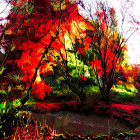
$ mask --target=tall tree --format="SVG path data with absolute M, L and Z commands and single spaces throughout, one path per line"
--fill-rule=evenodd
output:
M 53 72 L 52 68 L 50 65 L 51 62 L 54 66 L 56 64 L 53 63 L 51 54 L 56 52 L 65 46 L 61 42 L 61 38 L 63 35 L 63 28 L 65 21 L 69 18 L 69 14 L 76 8 L 74 2 L 70 2 L 67 0 L 61 0 L 55 1 L 47 0 L 43 0 L 40 2 L 36 0 L 27 0 L 22 1 L 18 0 L 9 1 L 13 8 L 12 8 L 8 17 L 8 22 L 4 28 L 8 32 L 4 33 L 5 38 L 4 41 L 11 42 L 10 46 L 12 51 L 14 50 L 17 54 L 12 53 L 8 59 L 6 58 L 1 67 L 5 64 L 5 62 L 11 65 L 15 66 L 11 73 L 14 75 L 13 71 L 18 75 L 27 93 L 25 97 L 21 99 L 21 103 L 24 105 L 29 98 L 31 94 L 36 97 L 41 99 L 45 97 L 45 92 L 50 93 L 51 91 L 51 87 L 45 83 L 42 77 L 45 75 L 48 75 Z M 17 68 L 17 71 L 13 70 Z M 5 54 L 8 55 L 7 51 Z
M 71 46 L 70 51 L 76 54 L 79 60 L 83 61 L 83 68 L 80 73 L 83 81 L 86 81 L 84 66 L 84 65 L 88 65 L 90 68 L 90 74 L 95 75 L 96 81 L 96 83 L 99 87 L 102 99 L 104 101 L 108 104 L 109 100 L 110 91 L 113 85 L 119 80 L 123 80 L 127 79 L 127 72 L 124 67 L 125 67 L 126 63 L 124 63 L 125 53 L 127 49 L 127 45 L 126 44 L 129 39 L 137 29 L 137 28 L 126 38 L 123 37 L 123 34 L 118 31 L 118 27 L 116 17 L 115 9 L 107 5 L 107 3 L 97 2 L 96 3 L 96 7 L 94 4 L 96 12 L 91 14 L 92 10 L 92 9 L 86 9 L 82 3 L 83 10 L 84 9 L 88 12 L 89 12 L 88 16 L 89 16 L 86 20 L 79 16 L 77 19 L 77 22 L 73 20 L 72 24 L 73 28 L 68 29 L 69 38 L 71 41 Z M 81 88 L 81 89 L 72 82 L 72 77 L 70 73 L 69 74 L 68 61 L 68 57 L 63 65 L 64 65 L 65 69 L 62 70 L 66 80 L 67 81 L 70 88 L 80 97 L 81 101 L 84 101 L 85 97 L 85 93 L 83 91 L 84 87 Z M 76 83 L 80 83 L 81 78 L 79 76 L 79 82 Z M 68 55 L 65 49 L 66 54 Z
M 91 22 L 91 27 L 87 32 L 87 37 L 86 35 L 87 40 L 90 44 L 90 48 L 87 52 L 89 56 L 87 58 L 91 66 L 96 77 L 97 83 L 101 93 L 102 99 L 104 101 L 108 104 L 109 100 L 110 91 L 112 87 L 119 79 L 126 78 L 127 76 L 127 72 L 123 70 L 124 64 L 123 62 L 124 58 L 124 52 L 126 51 L 127 47 L 126 43 L 128 40 L 137 29 L 136 29 L 132 32 L 128 38 L 123 38 L 123 35 L 118 31 L 116 18 L 115 15 L 115 10 L 107 5 L 107 3 L 97 2 L 96 10 L 95 14 L 89 13 L 90 18 L 89 19 L 90 24 Z M 87 12 L 91 12 L 92 10 L 91 9 Z

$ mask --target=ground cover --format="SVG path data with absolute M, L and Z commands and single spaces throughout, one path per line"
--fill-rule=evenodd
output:
M 116 138 L 120 139 L 125 138 L 129 138 L 131 139 L 135 137 L 139 134 L 140 116 L 140 105 L 132 103 L 124 103 L 126 104 L 118 103 L 117 101 L 113 103 L 113 102 L 107 105 L 104 102 L 92 103 L 79 104 L 81 103 L 77 101 L 49 102 L 39 101 L 36 102 L 32 100 L 26 103 L 24 107 L 18 108 L 20 104 L 18 99 L 13 102 L 8 104 L 1 104 L 1 127 L 0 127 L 3 132 L 1 135 L 4 138 L 18 139 L 22 137 L 26 136 L 26 138 L 39 139 L 76 139 L 112 139 L 112 140 Z M 99 129 L 98 133 L 94 134 L 90 131 L 85 135 L 75 133 L 69 133 L 66 131 L 59 131 L 51 126 L 47 121 L 46 123 L 40 120 L 36 120 L 35 117 L 33 119 L 33 114 L 37 114 L 35 116 L 46 114 L 46 113 L 50 113 L 51 115 L 49 119 L 50 123 L 55 120 L 51 121 L 55 116 L 59 118 L 66 118 L 73 119 L 75 126 L 80 127 L 82 131 L 82 127 L 84 125 L 92 130 L 94 130 L 93 127 L 97 128 L 97 124 L 101 126 L 101 123 L 107 126 L 109 121 L 110 128 L 106 126 L 106 131 L 100 128 Z M 6 125 L 15 131 L 4 132 L 4 125 Z M 81 118 L 81 122 L 78 122 L 79 118 L 74 116 L 76 113 Z M 90 120 L 90 117 L 93 117 L 92 123 L 87 121 L 85 117 Z M 13 116 L 11 120 L 9 117 L 9 123 L 7 124 L 7 116 Z M 118 126 L 113 122 L 119 123 L 118 130 L 113 128 L 113 124 L 115 128 Z M 57 127 L 61 127 L 60 123 L 57 123 Z M 69 123 L 64 120 L 65 125 Z M 63 125 L 63 130 L 67 130 Z M 61 112 L 69 112 L 65 113 L 61 114 Z M 19 110 L 15 111 L 16 107 Z M 14 124 L 12 121 L 14 117 Z M 12 109 L 13 105 L 15 109 Z M 93 123 L 95 119 L 96 123 Z M 14 111 L 9 111 L 11 109 Z M 104 133 L 99 133 L 102 131 Z M 70 115 L 73 114 L 74 112 L 74 115 Z
M 140 120 L 139 116 L 140 112 L 140 105 L 132 104 L 119 104 L 113 103 L 109 105 L 105 105 L 104 103 L 100 102 L 99 104 L 95 105 L 82 105 L 78 102 L 74 101 L 69 101 L 71 102 L 59 103 L 51 103 L 39 102 L 33 105 L 32 108 L 30 108 L 33 112 L 38 113 L 43 113 L 41 114 L 48 113 L 58 113 L 62 111 L 67 111 L 80 114 L 82 115 L 80 116 L 84 115 L 88 117 L 96 114 L 100 119 L 100 117 L 103 119 L 102 117 L 106 117 L 108 121 L 109 120 L 116 120 L 128 127 L 129 129 L 126 130 L 126 131 L 130 133 L 130 129 L 131 131 L 131 133 L 133 136 L 137 134 L 133 134 L 132 133 L 140 124 Z M 118 136 L 120 132 L 119 131 L 114 129 L 110 134 L 116 137 Z M 126 135 L 125 134 L 123 135 L 122 133 L 122 137 L 126 136 L 127 135 L 127 132 Z M 125 130 L 123 130 L 123 132 L 125 132 Z M 39 114 L 35 115 L 38 116 L 38 115 Z M 56 116 L 58 117 L 57 114 Z M 71 135 L 73 134 L 68 134 Z M 70 119 L 70 116 L 69 117 Z M 50 119 L 49 120 L 50 122 Z M 76 122 L 76 119 L 75 120 Z M 61 132 L 62 134 L 62 131 Z M 109 134 L 108 135 L 109 137 Z M 107 138 L 107 135 L 106 136 Z

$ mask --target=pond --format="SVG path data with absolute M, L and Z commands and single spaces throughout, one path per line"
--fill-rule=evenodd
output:
M 118 121 L 119 120 L 114 119 L 110 119 L 106 117 L 96 116 L 97 115 L 88 116 L 81 114 L 64 111 L 60 111 L 62 112 L 52 113 L 48 113 L 42 114 L 36 113 L 32 113 L 32 119 L 34 119 L 40 122 L 45 123 L 50 127 L 55 130 L 56 130 L 56 133 L 66 133 L 78 135 L 85 136 L 91 136 L 107 134 L 123 132 L 131 131 L 128 127 Z

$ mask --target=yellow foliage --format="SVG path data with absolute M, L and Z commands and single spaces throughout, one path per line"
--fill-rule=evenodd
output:
M 65 46 L 67 49 L 71 49 L 72 43 L 73 41 L 68 37 L 70 36 L 66 35 L 64 36 L 65 40 Z M 72 37 L 72 39 L 73 39 L 73 38 Z
M 0 70 L 0 76 L 6 68 L 2 67 Z
M 79 26 L 81 30 L 82 29 L 84 32 L 86 30 L 87 26 L 85 22 L 79 22 Z
M 126 89 L 134 88 L 134 85 L 132 84 L 127 84 L 125 85 Z
M 103 36 L 101 39 L 101 48 L 105 48 L 104 47 L 106 43 L 106 38 Z
M 16 47 L 16 45 L 14 43 L 11 48 L 11 53 Z
M 11 90 L 11 86 L 9 84 L 8 88 L 8 92 L 12 91 Z
M 16 88 L 20 90 L 23 90 L 24 89 L 22 85 L 17 85 Z
M 109 39 L 111 31 L 109 27 L 108 26 L 106 33 L 106 35 Z
M 11 35 L 12 33 L 11 29 L 7 30 L 6 30 L 5 34 L 7 35 Z
M 128 77 L 128 82 L 130 83 L 134 82 L 134 79 L 132 77 Z
M 110 38 L 107 38 L 107 42 L 108 46 L 111 46 L 113 44 Z
M 86 30 L 86 26 L 84 22 L 81 21 L 77 22 L 79 21 L 74 21 L 71 23 L 71 27 L 72 31 L 71 34 L 77 38 L 78 39 L 80 39 L 86 37 L 86 33 L 84 31 Z M 84 26 L 85 26 L 85 27 L 84 28 Z
M 66 6 L 65 0 L 61 1 L 61 9 L 60 6 L 60 1 L 56 1 L 51 3 L 51 4 L 54 8 L 56 10 L 61 10 L 59 9 L 63 10 L 67 7 Z
M 117 30 L 113 35 L 113 40 L 117 40 L 119 34 Z
M 130 65 L 129 65 L 127 69 L 130 70 L 134 69 L 133 68 L 132 64 Z
M 40 73 L 38 69 L 36 79 L 35 81 L 38 83 L 41 81 Z

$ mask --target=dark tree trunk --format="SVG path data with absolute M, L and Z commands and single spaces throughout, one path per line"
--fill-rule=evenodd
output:
M 107 104 L 109 104 L 110 101 L 109 96 L 110 89 L 103 89 L 105 90 L 101 91 L 101 100 Z
M 80 93 L 82 94 L 78 95 L 82 105 L 83 104 L 84 104 L 86 100 L 86 94 L 84 93 Z
M 77 94 L 80 100 L 81 104 L 84 104 L 86 100 L 86 94 L 83 92 L 79 91 L 77 87 L 73 85 L 68 81 L 67 83 L 68 85 L 70 90 L 71 90 L 76 94 Z

